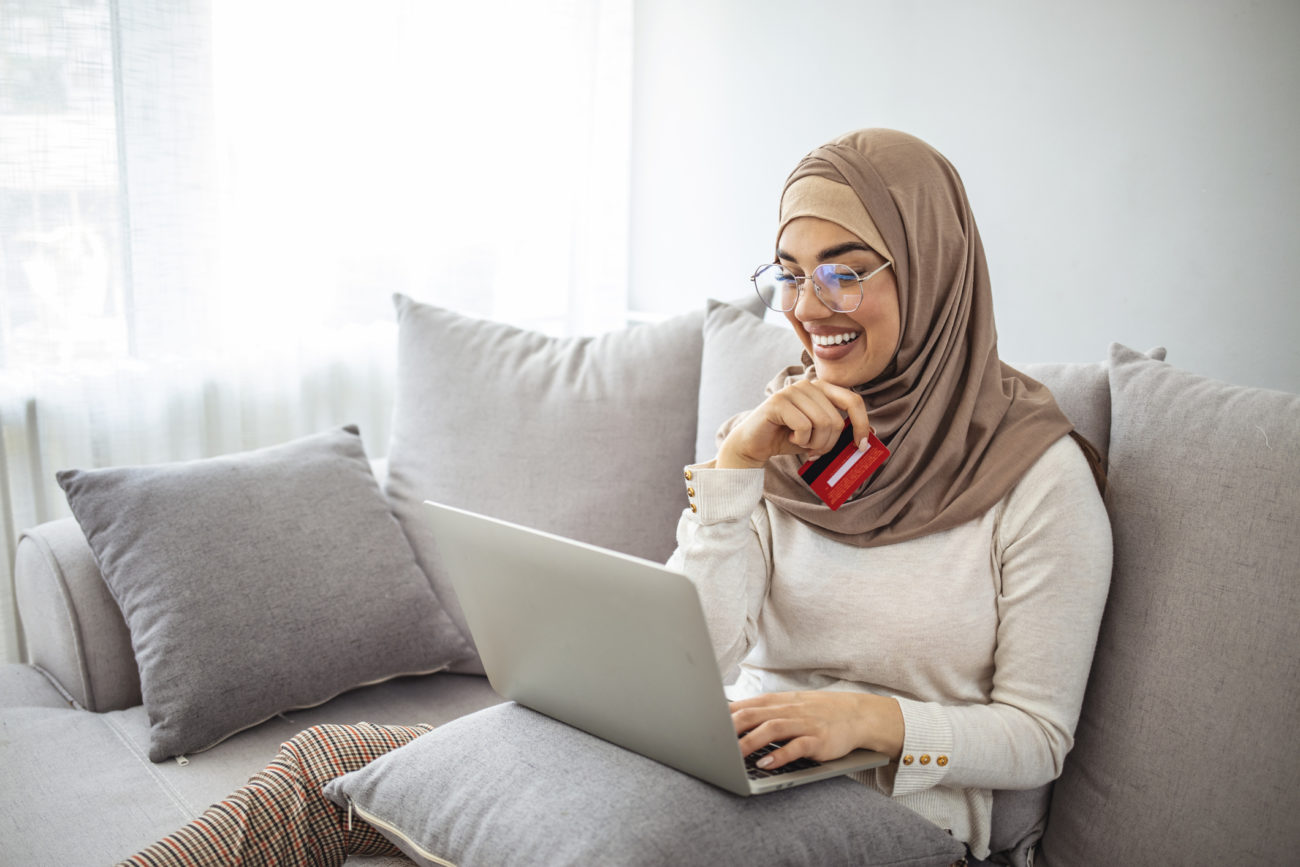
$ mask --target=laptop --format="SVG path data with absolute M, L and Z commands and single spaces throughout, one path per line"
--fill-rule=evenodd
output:
M 738 795 L 760 794 L 883 765 L 889 761 L 883 753 L 861 750 L 827 763 L 800 760 L 774 772 L 758 769 L 741 754 L 697 591 L 685 576 L 656 563 L 444 505 L 425 502 L 444 569 L 454 587 L 492 687 L 503 697 Z

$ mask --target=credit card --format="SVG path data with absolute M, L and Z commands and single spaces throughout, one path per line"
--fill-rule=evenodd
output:
M 869 476 L 877 470 L 891 454 L 872 430 L 868 435 L 868 449 L 864 451 L 853 442 L 851 424 L 846 420 L 844 430 L 832 449 L 818 459 L 806 462 L 799 470 L 799 474 L 811 488 L 815 494 L 833 510 L 838 510 Z

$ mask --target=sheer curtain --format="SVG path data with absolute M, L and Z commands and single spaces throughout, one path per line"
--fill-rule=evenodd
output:
M 480 3 L 373 0 L 364 4 L 299 0 L 0 0 L 0 546 L 0 650 L 7 662 L 23 654 L 11 583 L 14 549 L 21 529 L 69 513 L 53 475 L 58 469 L 188 459 L 278 442 L 332 425 L 356 421 L 372 456 L 387 447 L 396 346 L 390 295 L 397 291 L 466 312 L 559 334 L 594 333 L 625 323 L 631 0 L 496 0 Z

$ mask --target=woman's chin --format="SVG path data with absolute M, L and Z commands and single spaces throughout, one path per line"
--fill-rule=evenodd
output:
M 828 384 L 846 388 L 851 388 L 858 384 L 853 377 L 841 368 L 837 368 L 832 365 L 825 365 L 821 363 L 816 363 L 815 368 L 818 380 Z
M 864 364 L 846 364 L 814 358 L 814 367 L 818 379 L 828 384 L 850 389 L 868 382 L 878 375 L 880 371 L 864 370 Z

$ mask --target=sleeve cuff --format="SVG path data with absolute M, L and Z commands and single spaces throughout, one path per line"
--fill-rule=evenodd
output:
M 891 795 L 895 797 L 927 789 L 940 784 L 953 765 L 952 747 L 953 741 L 951 724 L 945 708 L 939 704 L 897 698 L 904 718 L 905 731 L 903 748 L 898 762 Z
M 764 478 L 764 469 L 718 469 L 710 463 L 687 466 L 684 471 L 684 482 L 689 502 L 688 508 L 700 524 L 707 525 L 730 521 L 747 520 L 762 497 Z

